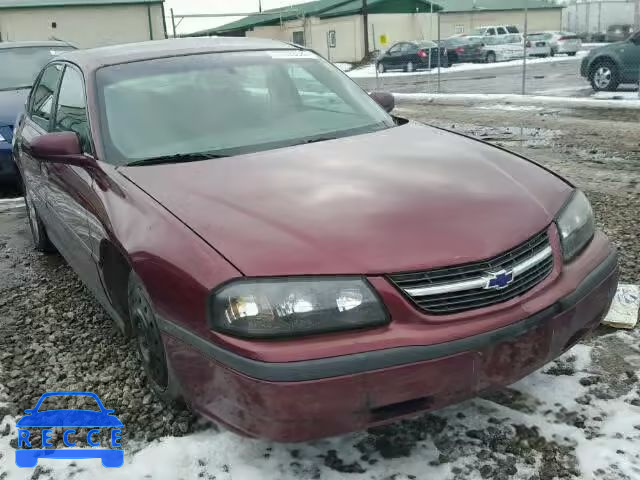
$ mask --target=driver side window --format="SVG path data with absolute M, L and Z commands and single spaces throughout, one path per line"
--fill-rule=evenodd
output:
M 402 44 L 397 44 L 395 45 L 389 49 L 388 53 L 392 55 L 396 55 L 400 53 L 402 48 Z
M 54 124 L 54 131 L 59 132 L 71 131 L 78 135 L 84 153 L 92 153 L 92 145 L 86 107 L 86 103 L 83 78 L 79 72 L 72 67 L 67 66 L 60 88 L 57 105 L 56 117 Z
M 39 81 L 32 91 L 30 101 L 29 110 L 29 114 L 33 121 L 46 131 L 50 130 L 50 122 L 52 117 L 55 95 L 62 72 L 63 68 L 61 64 L 54 64 L 46 68 L 41 76 Z

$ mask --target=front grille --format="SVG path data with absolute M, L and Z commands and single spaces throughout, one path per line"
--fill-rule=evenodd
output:
M 492 259 L 465 265 L 422 272 L 389 275 L 389 279 L 407 295 L 420 309 L 431 314 L 444 315 L 457 313 L 489 306 L 510 300 L 526 293 L 545 279 L 553 271 L 553 256 L 551 252 L 548 236 L 545 230 L 519 246 Z M 520 274 L 514 276 L 512 283 L 502 289 L 488 289 L 478 285 L 484 283 L 488 274 L 503 271 L 509 272 L 523 270 Z M 414 293 L 421 288 L 425 293 Z M 436 293 L 444 289 L 443 293 Z

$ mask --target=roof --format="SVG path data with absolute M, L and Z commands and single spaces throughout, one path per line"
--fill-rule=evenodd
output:
M 440 0 L 440 3 L 443 7 L 445 13 L 456 12 L 460 12 L 483 11 L 524 10 L 525 0 Z M 527 0 L 528 9 L 561 9 L 564 7 L 550 0 Z
M 283 50 L 300 49 L 293 45 L 275 40 L 257 38 L 219 37 L 212 37 L 208 38 L 183 38 L 151 41 L 109 46 L 61 53 L 56 59 L 69 61 L 78 65 L 85 70 L 94 70 L 103 66 L 142 61 L 151 59 L 189 55 L 238 51 Z
M 235 31 L 245 31 L 258 26 L 277 25 L 281 22 L 311 16 L 326 18 L 360 14 L 362 9 L 362 0 L 315 0 L 308 2 L 289 6 L 266 10 L 259 14 L 250 15 L 239 20 L 214 28 L 191 33 L 184 36 L 203 36 L 212 35 Z M 428 0 L 368 0 L 368 10 L 369 14 L 382 13 L 405 13 L 430 12 L 432 3 Z M 433 3 L 433 8 L 435 12 L 440 9 L 437 3 Z
M 77 6 L 95 6 L 108 5 L 154 3 L 161 3 L 165 0 L 0 0 L 0 9 L 27 8 L 45 8 L 54 7 Z
M 67 42 L 59 41 L 9 41 L 5 42 L 0 42 L 0 50 L 5 49 L 27 47 L 65 47 L 78 48 L 73 45 Z

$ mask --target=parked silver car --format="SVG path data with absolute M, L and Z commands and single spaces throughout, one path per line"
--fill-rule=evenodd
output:
M 533 57 L 549 57 L 552 53 L 552 48 L 550 42 L 550 35 L 543 33 L 535 33 L 527 36 L 526 44 L 527 50 L 527 55 Z
M 557 54 L 566 54 L 570 56 L 575 56 L 582 48 L 582 41 L 579 36 L 574 33 L 559 31 L 549 31 L 545 32 L 541 32 L 540 35 L 544 35 L 544 39 L 549 42 L 551 49 L 551 55 L 553 56 Z
M 482 40 L 484 44 L 483 49 L 485 62 L 490 63 L 513 60 L 523 58 L 524 50 L 523 40 L 521 36 L 517 34 L 512 35 L 487 37 L 483 37 Z

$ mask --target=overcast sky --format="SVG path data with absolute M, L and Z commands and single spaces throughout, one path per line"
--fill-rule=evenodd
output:
M 258 0 L 165 0 L 165 6 L 166 14 L 170 16 L 170 9 L 173 8 L 175 15 L 184 14 L 205 14 L 209 13 L 213 14 L 230 13 L 248 13 L 258 11 Z M 212 18 L 184 19 L 180 24 L 177 29 L 178 34 L 191 32 L 214 27 L 236 20 L 241 17 L 227 17 L 217 18 Z M 262 0 L 262 6 L 263 10 L 289 5 L 301 3 L 309 0 Z M 167 28 L 169 35 L 173 34 L 170 19 L 167 19 Z

